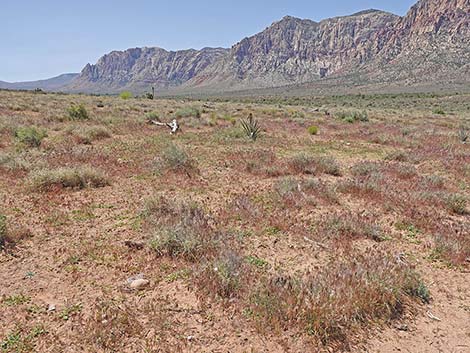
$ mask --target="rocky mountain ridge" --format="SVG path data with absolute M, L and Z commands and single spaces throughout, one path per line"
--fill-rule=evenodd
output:
M 470 86 L 470 0 L 420 0 L 403 17 L 377 10 L 365 10 L 352 15 L 327 19 L 319 22 L 287 16 L 271 25 L 261 32 L 238 42 L 229 49 L 221 48 L 206 48 L 199 50 L 168 51 L 160 48 L 135 48 L 124 51 L 115 51 L 105 55 L 94 65 L 87 64 L 79 76 L 62 88 L 69 92 L 115 93 L 128 90 L 138 93 L 148 91 L 153 85 L 160 94 L 181 94 L 197 92 L 215 93 L 274 88 L 305 84 L 362 87 L 412 86 L 429 83 Z

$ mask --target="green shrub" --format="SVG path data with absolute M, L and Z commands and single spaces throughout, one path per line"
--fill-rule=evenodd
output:
M 446 114 L 444 110 L 441 108 L 437 108 L 433 110 L 433 113 L 439 115 L 444 115 Z
M 177 173 L 184 173 L 189 176 L 197 171 L 196 161 L 189 156 L 185 150 L 175 144 L 171 144 L 163 150 L 161 155 L 156 161 L 155 165 L 155 169 L 157 173 L 161 173 L 164 171 L 169 171 Z
M 129 99 L 133 97 L 132 93 L 128 91 L 124 91 L 120 93 L 120 98 L 125 100 Z
M 352 112 L 341 112 L 336 115 L 338 118 L 344 121 L 349 123 L 353 123 L 358 121 L 362 122 L 366 122 L 369 121 L 368 114 L 366 111 L 358 112 L 360 111 L 354 111 Z
M 30 147 L 38 147 L 41 145 L 43 138 L 47 137 L 47 133 L 44 129 L 40 129 L 33 126 L 28 126 L 26 127 L 19 127 L 15 132 L 15 137 L 18 143 L 23 146 Z
M 185 107 L 180 109 L 175 113 L 175 117 L 178 118 L 183 118 L 192 117 L 199 118 L 201 117 L 201 113 L 199 109 L 195 107 Z
M 78 120 L 85 120 L 89 119 L 89 116 L 87 111 L 83 104 L 71 104 L 71 105 L 67 110 L 68 115 L 70 119 L 75 121 Z
M 318 127 L 314 125 L 310 126 L 308 129 L 308 133 L 311 135 L 317 135 L 318 133 Z
M 29 176 L 29 182 L 32 188 L 36 190 L 43 191 L 48 190 L 55 187 L 83 189 L 83 188 L 90 187 L 95 188 L 109 185 L 109 179 L 102 173 L 93 168 L 89 167 L 69 168 L 66 167 L 52 170 L 43 170 L 35 172 Z

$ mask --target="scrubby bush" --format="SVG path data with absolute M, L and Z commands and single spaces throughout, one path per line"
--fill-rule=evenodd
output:
M 467 200 L 465 196 L 458 194 L 450 194 L 446 196 L 445 201 L 447 208 L 453 213 L 460 215 L 462 215 L 466 213 Z
M 75 136 L 77 140 L 77 142 L 85 144 L 91 144 L 92 142 L 112 137 L 111 136 L 111 132 L 106 128 L 101 126 L 90 126 L 88 127 L 81 127 L 70 130 L 69 133 Z
M 160 157 L 158 157 L 155 163 L 155 169 L 157 173 L 161 173 L 164 171 L 171 171 L 171 172 L 187 174 L 189 176 L 197 172 L 196 161 L 190 157 L 184 149 L 174 144 L 170 144 L 163 150 Z
M 444 110 L 441 108 L 437 108 L 433 110 L 433 113 L 439 115 L 444 115 L 446 114 Z
M 318 127 L 314 125 L 310 126 L 308 129 L 308 133 L 311 135 L 317 135 L 318 133 Z
M 129 99 L 133 97 L 132 93 L 128 91 L 125 91 L 121 92 L 119 96 L 120 96 L 121 99 L 125 100 Z
M 175 117 L 178 118 L 184 118 L 191 117 L 200 118 L 201 116 L 201 114 L 200 110 L 196 107 L 185 107 L 180 109 L 175 113 Z
M 15 134 L 15 138 L 20 145 L 27 147 L 38 147 L 41 145 L 43 138 L 47 137 L 47 133 L 44 129 L 40 129 L 36 127 L 32 126 L 28 126 L 24 127 L 20 127 L 16 129 Z
M 368 114 L 366 111 L 358 112 L 360 111 L 355 111 L 351 112 L 341 112 L 335 115 L 339 118 L 344 121 L 349 123 L 360 122 L 365 122 L 369 121 Z
M 68 115 L 70 119 L 74 121 L 85 120 L 89 119 L 89 116 L 87 111 L 84 105 L 82 104 L 71 104 L 71 105 L 67 110 Z
M 159 118 L 159 114 L 156 112 L 149 112 L 145 114 L 145 120 L 149 123 L 154 120 L 158 121 Z
M 224 300 L 238 297 L 243 289 L 244 279 L 249 273 L 249 270 L 242 256 L 232 251 L 228 251 L 223 253 L 222 253 L 214 259 L 202 264 L 201 268 L 196 275 L 196 280 L 197 284 L 201 289 L 205 296 L 208 296 L 214 299 L 220 298 Z
M 459 128 L 458 133 L 458 137 L 461 142 L 464 143 L 468 142 L 470 138 L 470 128 L 464 125 L 461 125 Z
M 153 235 L 150 241 L 150 247 L 160 256 L 179 257 L 191 261 L 201 260 L 205 256 L 209 256 L 216 247 L 217 243 L 216 235 L 209 222 L 209 219 L 201 208 L 194 204 L 184 203 L 177 204 L 168 202 L 161 198 L 147 202 L 144 212 L 144 216 L 150 225 L 153 231 Z
M 90 187 L 95 188 L 109 185 L 109 179 L 101 172 L 90 167 L 68 168 L 64 167 L 64 168 L 49 170 L 43 170 L 32 173 L 29 178 L 29 183 L 34 190 L 45 191 L 55 187 L 83 189 L 83 188 Z
M 322 173 L 329 174 L 335 176 L 341 176 L 341 166 L 334 157 L 326 156 L 311 156 L 304 153 L 300 153 L 291 158 L 288 162 L 290 168 L 296 173 L 309 174 Z

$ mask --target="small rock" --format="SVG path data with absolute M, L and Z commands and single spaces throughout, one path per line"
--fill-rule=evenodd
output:
M 408 326 L 405 324 L 401 324 L 403 325 L 397 325 L 396 328 L 397 330 L 402 331 L 408 331 Z
M 129 287 L 132 289 L 141 289 L 149 285 L 150 283 L 150 281 L 149 280 L 141 279 L 137 279 L 131 282 L 130 281 Z
M 56 310 L 56 308 L 55 304 L 49 304 L 47 310 L 48 312 L 52 312 Z
M 192 336 L 188 336 L 187 339 L 189 342 L 193 341 L 194 339 L 194 337 Z

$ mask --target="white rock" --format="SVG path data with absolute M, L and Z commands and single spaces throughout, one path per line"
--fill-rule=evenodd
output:
M 150 283 L 150 281 L 149 280 L 141 279 L 137 279 L 133 281 L 128 285 L 132 289 L 141 289 L 149 285 Z

